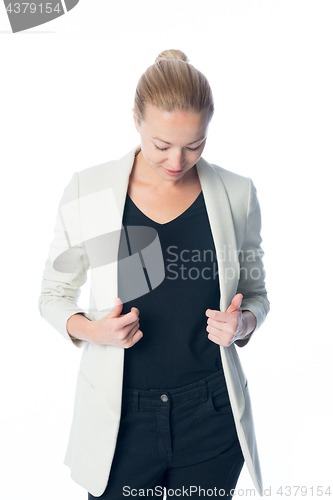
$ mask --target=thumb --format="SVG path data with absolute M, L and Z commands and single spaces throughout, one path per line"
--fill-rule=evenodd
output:
M 231 304 L 228 308 L 226 312 L 228 313 L 232 313 L 237 312 L 240 308 L 242 301 L 243 297 L 242 294 L 238 294 L 233 297 Z
M 114 306 L 108 315 L 109 318 L 114 318 L 120 316 L 120 314 L 123 308 L 123 304 L 120 298 L 118 297 L 117 296 L 114 300 Z

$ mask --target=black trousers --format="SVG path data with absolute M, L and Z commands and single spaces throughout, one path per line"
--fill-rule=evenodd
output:
M 101 497 L 95 497 L 88 492 L 88 500 L 95 498 L 114 500 L 137 497 L 163 499 L 164 492 L 169 496 L 200 498 L 205 496 L 231 498 L 231 491 L 235 487 L 244 462 L 236 431 L 223 372 L 220 371 L 195 383 L 177 389 L 141 391 L 124 389 L 123 394 L 122 415 L 115 453 L 106 490 Z

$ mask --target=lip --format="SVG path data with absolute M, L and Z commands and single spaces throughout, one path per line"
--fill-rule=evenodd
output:
M 163 167 L 162 167 L 165 172 L 170 175 L 175 176 L 176 176 L 182 173 L 184 169 L 176 171 L 172 171 L 167 169 Z

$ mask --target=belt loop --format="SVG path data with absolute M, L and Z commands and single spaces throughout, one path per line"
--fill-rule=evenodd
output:
M 139 410 L 139 400 L 140 394 L 138 390 L 133 390 L 133 410 L 138 412 Z
M 207 382 L 205 379 L 201 384 L 202 388 L 202 392 L 203 402 L 206 402 L 208 398 Z

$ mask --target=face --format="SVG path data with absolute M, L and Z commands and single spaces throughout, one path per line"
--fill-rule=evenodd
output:
M 169 113 L 149 104 L 146 109 L 145 118 L 139 123 L 134 113 L 134 117 L 135 125 L 141 137 L 141 150 L 146 166 L 152 168 L 148 172 L 154 176 L 158 175 L 163 179 L 167 181 L 171 180 L 176 181 L 182 178 L 196 163 L 202 154 L 205 145 L 209 122 L 209 112 L 205 111 L 198 113 L 176 110 Z

